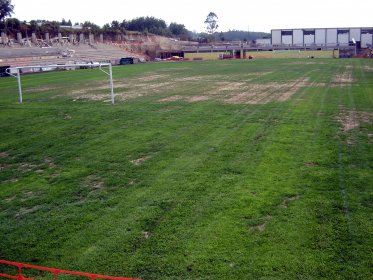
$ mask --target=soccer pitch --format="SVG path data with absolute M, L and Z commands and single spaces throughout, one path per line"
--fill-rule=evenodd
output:
M 113 68 L 116 104 L 111 106 L 107 77 L 96 69 L 56 72 L 22 76 L 23 104 L 17 104 L 17 81 L 12 77 L 0 79 L 0 259 L 95 273 L 147 279 L 370 279 L 372 271 L 373 107 L 373 60 L 307 59 L 281 59 L 242 61 L 199 61 L 136 65 Z

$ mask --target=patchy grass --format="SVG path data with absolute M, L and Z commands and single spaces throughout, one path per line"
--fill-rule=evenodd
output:
M 371 234 L 373 165 L 372 135 L 373 81 L 371 60 L 315 60 L 206 61 L 138 65 L 114 68 L 116 105 L 110 105 L 106 76 L 97 70 L 70 71 L 23 76 L 24 104 L 17 104 L 17 91 L 15 78 L 2 78 L 0 89 L 0 240 L 0 256 L 5 259 L 73 270 L 146 279 L 370 279 L 372 274 Z

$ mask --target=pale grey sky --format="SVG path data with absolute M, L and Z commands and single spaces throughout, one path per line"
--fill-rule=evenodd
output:
M 168 23 L 175 22 L 183 24 L 191 31 L 204 31 L 204 21 L 209 12 L 214 12 L 218 15 L 219 31 L 226 31 L 230 29 L 270 32 L 271 29 L 282 28 L 342 27 L 373 27 L 373 0 L 367 0 L 354 1 L 348 0 L 313 0 L 309 1 L 283 0 L 263 0 L 259 1 L 239 0 L 234 1 L 212 0 L 188 0 L 184 1 L 166 0 L 144 0 L 140 1 L 112 0 L 99 1 L 85 0 L 11 0 L 15 7 L 13 16 L 21 20 L 41 19 L 54 20 L 70 19 L 73 23 L 78 22 L 91 21 L 101 26 L 114 20 L 122 21 L 123 19 L 127 20 L 142 16 L 152 16 L 163 19 Z

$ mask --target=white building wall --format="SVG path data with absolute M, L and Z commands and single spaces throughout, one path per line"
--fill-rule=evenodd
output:
M 270 45 L 271 44 L 271 40 L 269 39 L 256 39 L 255 41 L 257 45 L 264 45 L 262 46 L 266 45 Z
M 327 45 L 336 45 L 338 41 L 337 40 L 337 29 L 335 28 L 329 28 L 331 29 L 326 29 L 327 37 Z
M 350 36 L 349 41 L 353 41 L 352 40 L 354 37 L 355 41 L 361 41 L 361 29 L 359 28 L 350 28 Z
M 292 45 L 293 43 L 293 36 L 291 35 L 282 35 L 282 44 L 288 45 Z
M 272 30 L 272 44 L 275 45 L 281 45 L 281 30 Z
M 339 33 L 338 36 L 338 44 L 341 45 L 348 45 L 349 43 L 349 29 L 348 32 L 344 33 Z
M 369 44 L 371 48 L 373 44 L 373 34 L 361 34 L 361 46 L 362 48 L 366 48 L 369 46 L 366 44 Z
M 326 43 L 326 29 L 322 28 L 324 29 L 315 29 L 315 43 L 318 45 L 325 45 Z
M 296 45 L 301 45 L 305 44 L 303 42 L 303 30 L 301 29 L 294 29 L 293 32 L 293 44 Z
M 304 44 L 306 45 L 310 45 L 314 44 L 315 39 L 315 35 L 305 35 L 304 38 Z
M 303 34 L 308 30 L 313 30 L 311 29 L 294 29 L 272 30 L 272 34 L 271 43 L 274 45 L 304 45 L 310 45 L 315 44 L 321 46 L 328 46 L 332 47 L 338 44 L 341 45 L 348 45 L 350 41 L 354 38 L 356 42 L 361 42 L 361 47 L 364 48 L 368 47 L 369 45 L 373 45 L 373 34 L 362 34 L 362 30 L 370 30 L 373 28 L 360 28 L 356 27 L 352 28 L 315 28 L 315 35 L 309 34 L 308 36 Z M 345 33 L 338 33 L 338 29 L 349 31 Z M 292 35 L 290 35 L 292 31 Z M 371 31 L 368 32 L 372 33 Z

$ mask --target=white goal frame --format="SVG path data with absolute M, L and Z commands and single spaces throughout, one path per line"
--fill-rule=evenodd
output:
M 18 91 L 19 103 L 22 104 L 23 102 L 22 90 L 21 79 L 21 70 L 24 69 L 29 69 L 58 68 L 71 68 L 78 67 L 99 68 L 99 70 L 103 72 L 109 76 L 109 82 L 110 90 L 111 102 L 114 106 L 115 100 L 114 87 L 113 83 L 112 72 L 112 64 L 110 63 L 99 63 L 95 64 L 89 63 L 85 63 L 87 64 L 61 64 L 45 65 L 29 66 L 11 67 L 6 69 L 6 73 L 13 77 L 17 78 L 18 84 Z M 107 67 L 109 68 L 109 72 L 104 71 L 101 67 Z

